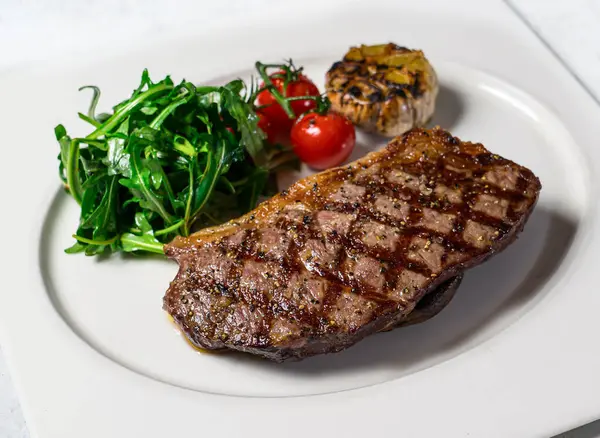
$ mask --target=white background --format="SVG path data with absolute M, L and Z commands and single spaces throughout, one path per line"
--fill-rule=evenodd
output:
M 228 17 L 261 13 L 270 8 L 287 6 L 284 1 L 266 0 L 245 1 L 241 0 L 214 1 L 188 0 L 173 1 L 159 0 L 83 0 L 79 1 L 59 0 L 0 0 L 0 73 L 35 61 L 68 55 L 87 57 L 93 54 L 93 50 L 110 51 L 111 47 L 121 48 L 129 42 L 138 40 L 149 34 L 166 33 L 175 21 L 200 26 L 208 21 L 221 23 L 226 26 Z M 510 0 L 511 7 L 538 35 L 600 103 L 600 0 Z M 14 389 L 3 358 L 0 344 L 0 438 L 25 438 L 29 436 Z M 600 421 L 561 435 L 570 438 L 589 438 L 600 437 Z

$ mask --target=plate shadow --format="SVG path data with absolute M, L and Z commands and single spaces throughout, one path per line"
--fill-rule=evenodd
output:
M 465 113 L 465 109 L 466 105 L 459 92 L 443 82 L 440 85 L 439 91 L 436 102 L 436 109 L 433 118 L 426 126 L 429 127 L 439 126 L 444 129 L 452 131 L 460 122 Z

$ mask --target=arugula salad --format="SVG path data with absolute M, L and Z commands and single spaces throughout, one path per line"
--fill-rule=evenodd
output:
M 55 136 L 60 146 L 59 173 L 65 188 L 80 206 L 80 222 L 74 236 L 75 242 L 66 252 L 93 255 L 109 252 L 140 252 L 163 253 L 163 245 L 177 236 L 187 236 L 197 229 L 220 224 L 254 209 L 260 200 L 277 192 L 276 171 L 300 165 L 298 156 L 311 167 L 321 169 L 336 166 L 348 157 L 355 144 L 354 128 L 348 120 L 329 111 L 329 101 L 291 60 L 284 64 L 255 64 L 261 83 L 257 86 L 253 80 L 249 87 L 240 78 L 220 86 L 198 86 L 185 80 L 176 85 L 169 76 L 158 82 L 152 81 L 147 70 L 143 72 L 140 83 L 129 98 L 115 105 L 111 114 L 95 114 L 101 91 L 96 86 L 84 86 L 79 90 L 92 89 L 93 97 L 87 114 L 79 113 L 79 118 L 90 124 L 90 133 L 84 137 L 71 138 L 62 124 L 55 127 Z
M 175 85 L 169 76 L 159 82 L 153 82 L 145 70 L 139 85 L 130 98 L 116 105 L 112 114 L 94 114 L 101 93 L 97 87 L 90 87 L 94 93 L 89 112 L 78 116 L 92 126 L 92 132 L 83 138 L 71 138 L 62 124 L 55 127 L 55 135 L 60 145 L 60 176 L 71 195 L 81 205 L 80 224 L 74 236 L 76 242 L 67 253 L 84 252 L 88 255 L 98 254 L 107 250 L 128 252 L 143 251 L 162 253 L 164 245 L 176 235 L 189 235 L 194 226 L 215 225 L 248 211 L 256 206 L 261 195 L 276 191 L 272 178 L 274 171 L 296 160 L 294 154 L 284 148 L 267 145 L 264 134 L 258 127 L 258 117 L 252 107 L 252 93 L 240 79 L 221 86 L 197 86 L 185 80 Z

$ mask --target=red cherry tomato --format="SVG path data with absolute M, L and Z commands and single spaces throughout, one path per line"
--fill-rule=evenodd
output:
M 350 155 L 355 145 L 356 139 L 355 129 L 351 122 L 342 116 L 331 112 L 325 115 L 309 113 L 296 121 L 291 132 L 291 140 L 294 151 L 300 159 L 311 167 L 320 170 L 336 166 L 344 162 Z
M 289 136 L 289 132 L 287 130 L 283 130 L 280 125 L 278 125 L 275 123 L 265 114 L 263 109 L 261 109 L 256 111 L 259 118 L 258 127 L 265 133 L 267 137 L 267 141 L 271 144 L 282 143 L 286 142 Z
M 272 77 L 278 74 L 284 74 L 284 72 L 280 71 L 271 75 L 271 79 L 277 90 L 281 92 L 284 97 L 319 96 L 320 93 L 316 85 L 305 76 L 300 74 L 297 80 L 288 83 L 285 92 L 283 91 L 284 79 L 280 77 Z M 265 106 L 262 110 L 265 115 L 275 124 L 282 125 L 282 129 L 291 129 L 294 120 L 290 119 L 283 109 L 268 90 L 264 90 L 258 94 L 256 101 L 256 106 Z M 296 118 L 307 111 L 315 108 L 316 104 L 314 100 L 298 100 L 289 102 Z M 264 83 L 259 86 L 263 87 Z

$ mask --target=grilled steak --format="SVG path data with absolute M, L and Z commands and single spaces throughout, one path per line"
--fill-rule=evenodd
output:
M 166 254 L 181 266 L 164 299 L 164 306 L 191 342 L 202 348 L 217 349 L 229 348 L 256 354 L 276 361 L 338 351 L 350 346 L 370 334 L 402 325 L 424 296 L 466 269 L 479 264 L 511 243 L 523 227 L 536 202 L 541 186 L 536 176 L 529 170 L 490 152 L 478 143 L 462 142 L 444 130 L 415 129 L 389 142 L 387 147 L 345 167 L 332 169 L 304 179 L 262 204 L 249 214 L 220 226 L 203 230 L 186 238 L 178 238 L 165 247 Z
M 421 323 L 437 315 L 441 310 L 447 306 L 454 296 L 463 278 L 462 273 L 445 282 L 434 290 L 425 295 L 416 305 L 413 311 L 411 312 L 395 326 L 388 328 L 382 331 L 388 331 L 398 327 L 402 327 Z
M 409 49 L 392 44 L 352 47 L 341 61 L 334 63 L 326 75 L 326 84 L 327 94 L 332 104 L 332 109 L 348 118 L 355 124 L 366 130 L 391 137 L 400 135 L 414 127 L 425 125 L 434 112 L 436 98 L 438 91 L 438 81 L 434 70 L 421 51 Z

